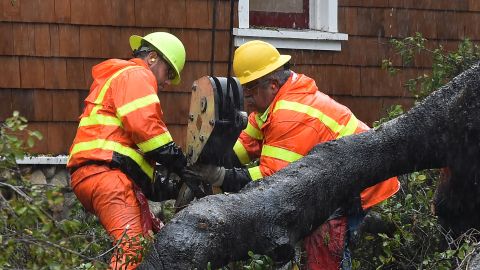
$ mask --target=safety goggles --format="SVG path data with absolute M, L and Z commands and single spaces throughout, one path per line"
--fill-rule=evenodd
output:
M 174 69 L 169 63 L 166 59 L 164 55 L 163 55 L 158 52 L 157 53 L 161 58 L 164 63 L 167 67 L 167 76 L 168 80 L 174 80 L 176 76 L 176 73 Z
M 262 86 L 271 81 L 269 80 L 263 80 L 259 79 L 248 83 L 243 86 L 243 90 L 244 96 L 252 96 L 258 94 L 258 88 Z

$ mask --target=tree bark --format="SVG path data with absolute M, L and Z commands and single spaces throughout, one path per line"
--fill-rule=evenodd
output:
M 317 145 L 308 155 L 272 176 L 248 186 L 237 194 L 224 194 L 206 197 L 195 202 L 183 210 L 168 224 L 157 235 L 153 246 L 139 269 L 205 269 L 210 261 L 213 269 L 229 262 L 244 259 L 248 251 L 271 256 L 275 261 L 285 261 L 292 257 L 294 244 L 324 222 L 335 209 L 349 202 L 362 190 L 392 176 L 429 168 L 456 166 L 463 161 L 478 165 L 480 134 L 480 68 L 477 64 L 434 93 L 407 113 L 370 131 Z M 475 175 L 478 169 L 472 170 Z

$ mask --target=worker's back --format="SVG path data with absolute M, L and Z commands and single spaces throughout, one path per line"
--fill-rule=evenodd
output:
M 260 161 L 260 167 L 251 169 L 251 175 L 258 175 L 258 169 L 263 177 L 270 175 L 286 166 L 290 163 L 304 156 L 317 144 L 369 130 L 368 126 L 357 119 L 349 109 L 318 90 L 314 80 L 302 74 L 297 74 L 292 72 L 292 74 L 286 83 L 281 87 L 267 111 L 261 115 L 254 115 L 249 117 L 249 123 L 259 129 L 260 133 L 256 138 L 262 138 L 256 147 L 261 150 Z M 396 178 L 392 178 L 365 190 L 361 194 L 363 208 L 368 208 L 386 199 L 398 191 L 399 183 Z M 248 147 L 248 142 L 252 137 L 245 132 L 241 133 L 239 140 Z
M 85 100 L 85 108 L 80 118 L 79 126 L 71 148 L 67 166 L 72 171 L 83 165 L 91 163 L 103 163 L 118 167 L 132 178 L 140 178 L 151 179 L 153 175 L 153 168 L 138 150 L 137 142 L 146 141 L 152 135 L 147 132 L 165 133 L 166 128 L 162 128 L 157 122 L 147 122 L 142 117 L 142 112 L 135 107 L 128 105 L 140 98 L 148 102 L 145 97 L 152 97 L 151 105 L 156 108 L 145 108 L 161 117 L 162 113 L 155 89 L 155 79 L 152 74 L 138 58 L 128 61 L 117 59 L 110 59 L 99 64 L 93 68 L 92 72 L 94 79 L 89 94 Z M 131 89 L 135 86 L 145 85 L 137 90 Z M 146 126 L 156 126 L 150 129 Z M 129 109 L 129 106 L 138 110 Z

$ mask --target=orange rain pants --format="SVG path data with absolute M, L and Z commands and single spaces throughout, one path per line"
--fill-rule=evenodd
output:
M 334 270 L 341 269 L 341 262 L 343 258 L 345 247 L 345 241 L 347 226 L 347 217 L 344 216 L 329 220 L 324 223 L 308 236 L 304 238 L 304 244 L 307 255 L 307 269 L 312 270 Z
M 135 269 L 141 261 L 142 257 L 138 255 L 142 248 L 138 240 L 131 239 L 143 235 L 148 238 L 148 233 L 144 233 L 142 226 L 142 222 L 141 209 L 135 193 L 133 183 L 124 173 L 117 169 L 112 169 L 106 166 L 90 165 L 81 167 L 72 174 L 71 181 L 71 185 L 75 194 L 86 210 L 96 215 L 107 232 L 113 240 L 115 246 L 121 238 L 122 240 L 119 246 L 125 252 L 117 256 L 115 251 L 110 264 L 111 269 Z

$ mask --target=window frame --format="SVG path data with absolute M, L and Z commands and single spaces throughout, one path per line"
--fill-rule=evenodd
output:
M 259 39 L 270 43 L 278 48 L 293 49 L 328 50 L 329 51 L 341 51 L 341 41 L 348 41 L 348 35 L 344 33 L 339 33 L 337 24 L 338 18 L 338 0 L 309 0 L 309 29 L 298 30 L 281 28 L 275 29 L 266 29 L 250 28 L 249 21 L 249 0 L 239 0 L 238 5 L 238 15 L 239 27 L 233 29 L 235 46 L 239 46 L 251 40 Z

